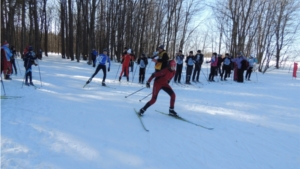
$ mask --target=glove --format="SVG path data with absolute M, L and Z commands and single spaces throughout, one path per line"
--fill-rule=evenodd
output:
M 110 67 L 108 67 L 108 73 L 110 71 Z
M 148 88 L 150 88 L 150 83 L 148 81 L 146 84 L 147 89 Z

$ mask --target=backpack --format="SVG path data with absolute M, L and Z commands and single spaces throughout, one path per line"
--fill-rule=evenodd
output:
M 241 61 L 241 69 L 243 70 L 247 70 L 249 66 L 249 62 L 248 61 L 244 59 L 244 60 Z

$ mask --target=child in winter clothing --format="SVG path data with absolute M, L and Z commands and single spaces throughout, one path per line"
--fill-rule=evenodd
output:
M 205 62 L 207 63 L 211 63 L 211 67 L 208 81 L 214 82 L 214 78 L 217 67 L 218 60 L 217 55 L 217 53 L 213 53 L 213 54 L 210 61 Z
M 145 76 L 145 72 L 148 62 L 147 57 L 146 59 L 145 54 L 142 54 L 140 58 L 138 58 L 137 63 L 140 67 L 139 72 L 139 83 L 143 84 L 144 82 Z
M 29 86 L 30 85 L 34 86 L 33 82 L 32 81 L 32 67 L 30 67 L 34 64 L 36 66 L 38 65 L 35 62 L 36 58 L 37 59 L 34 52 L 33 53 L 33 48 L 34 47 L 30 46 L 28 47 L 28 51 L 23 59 L 24 60 L 25 74 L 25 85 Z M 28 77 L 30 82 L 28 84 Z
M 194 58 L 193 51 L 191 51 L 190 50 L 189 55 L 186 59 L 185 61 L 187 66 L 186 75 L 186 84 L 191 84 L 190 81 L 193 69 L 194 63 Z
M 184 55 L 182 55 L 182 50 L 179 50 L 179 52 L 176 57 L 177 66 L 176 69 L 176 73 L 174 79 L 175 84 L 176 82 L 180 83 L 181 77 L 182 72 L 183 64 Z
M 105 82 L 106 76 L 106 64 L 108 61 L 109 65 L 107 70 L 109 73 L 110 69 L 110 59 L 108 55 L 107 54 L 107 49 L 104 49 L 103 52 L 103 54 L 98 55 L 96 59 L 96 61 L 98 64 L 98 65 L 94 73 L 91 77 L 86 83 L 87 84 L 91 82 L 94 76 L 98 73 L 101 68 L 103 73 L 102 86 L 106 86 Z
M 170 80 L 172 79 L 175 74 L 176 66 L 176 62 L 173 60 L 171 60 L 168 67 L 158 72 L 153 73 L 151 77 L 148 80 L 146 84 L 147 88 L 150 88 L 150 83 L 153 78 L 155 78 L 154 81 L 153 87 L 152 96 L 151 100 L 146 103 L 144 107 L 140 109 L 139 114 L 139 115 L 143 115 L 144 113 L 147 109 L 148 108 L 155 103 L 159 92 L 161 89 L 165 91 L 170 97 L 170 103 L 169 114 L 175 116 L 177 116 L 177 114 L 174 110 L 174 108 L 175 100 L 176 96 L 173 90 L 169 84 Z

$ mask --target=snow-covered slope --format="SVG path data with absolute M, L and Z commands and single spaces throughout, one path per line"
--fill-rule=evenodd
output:
M 204 75 L 207 76 L 208 65 L 203 65 L 201 76 L 202 84 L 187 87 L 171 84 L 176 94 L 175 110 L 183 117 L 193 122 L 215 129 L 209 130 L 160 114 L 154 110 L 159 110 L 167 113 L 169 106 L 169 95 L 161 91 L 155 104 L 148 109 L 142 119 L 149 132 L 144 131 L 137 117 L 134 113 L 134 108 L 138 110 L 149 100 L 151 96 L 142 99 L 150 93 L 152 89 L 146 88 L 126 98 L 124 97 L 144 87 L 137 83 L 138 71 L 135 72 L 133 83 L 127 83 L 124 77 L 120 84 L 116 79 L 120 63 L 112 63 L 111 71 L 107 75 L 106 84 L 112 88 L 101 87 L 102 74 L 101 70 L 89 85 L 83 89 L 84 84 L 93 73 L 95 69 L 83 61 L 79 63 L 62 59 L 57 55 L 53 54 L 39 61 L 39 67 L 33 67 L 33 81 L 38 88 L 22 86 L 24 74 L 23 62 L 18 59 L 22 75 L 12 76 L 13 81 L 4 81 L 4 85 L 7 96 L 22 96 L 19 98 L 1 99 L 1 168 L 10 169 L 43 169 L 47 168 L 60 169 L 97 169 L 101 168 L 116 169 L 131 169 L 135 168 L 152 169 L 218 169 L 222 168 L 231 169 L 300 169 L 300 81 L 292 78 L 288 70 L 275 70 L 263 75 L 259 73 L 253 73 L 250 81 L 240 84 L 232 81 L 209 83 L 205 81 Z M 153 73 L 153 62 L 147 70 L 146 79 Z M 129 77 L 132 82 L 133 72 Z M 1 88 L 1 95 L 5 94 Z

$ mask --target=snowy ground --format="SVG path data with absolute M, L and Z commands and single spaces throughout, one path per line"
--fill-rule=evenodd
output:
M 143 119 L 145 125 L 150 131 L 144 131 L 133 109 L 139 109 L 149 100 L 150 96 L 140 101 L 144 97 L 151 93 L 151 89 L 144 89 L 137 93 L 126 98 L 129 94 L 143 87 L 137 83 L 137 71 L 133 83 L 127 83 L 125 77 L 120 84 L 115 78 L 119 67 L 119 63 L 112 63 L 111 71 L 107 75 L 106 84 L 114 88 L 106 88 L 101 86 L 102 72 L 100 72 L 86 88 L 82 88 L 95 69 L 83 61 L 79 63 L 62 59 L 56 55 L 51 55 L 38 62 L 40 67 L 33 67 L 33 81 L 39 89 L 22 85 L 24 71 L 22 66 L 20 74 L 12 76 L 13 81 L 4 81 L 7 96 L 21 96 L 21 98 L 1 99 L 1 168 L 10 169 L 97 169 L 101 168 L 116 169 L 132 169 L 136 168 L 151 169 L 218 169 L 222 168 L 231 169 L 300 169 L 300 82 L 299 78 L 295 80 L 287 70 L 275 70 L 263 75 L 259 73 L 252 73 L 252 81 L 241 84 L 230 81 L 224 82 L 207 83 L 204 78 L 207 74 L 208 65 L 204 65 L 201 75 L 202 84 L 186 87 L 172 84 L 176 95 L 175 109 L 181 116 L 201 125 L 215 128 L 209 130 L 171 118 L 156 112 L 155 110 L 168 112 L 169 104 L 169 96 L 161 90 L 157 102 L 147 110 Z M 152 71 L 153 62 L 146 74 L 147 79 Z M 18 59 L 19 66 L 23 65 L 22 61 Z M 39 68 L 41 74 L 42 88 L 39 73 Z M 1 95 L 5 94 L 1 87 Z

